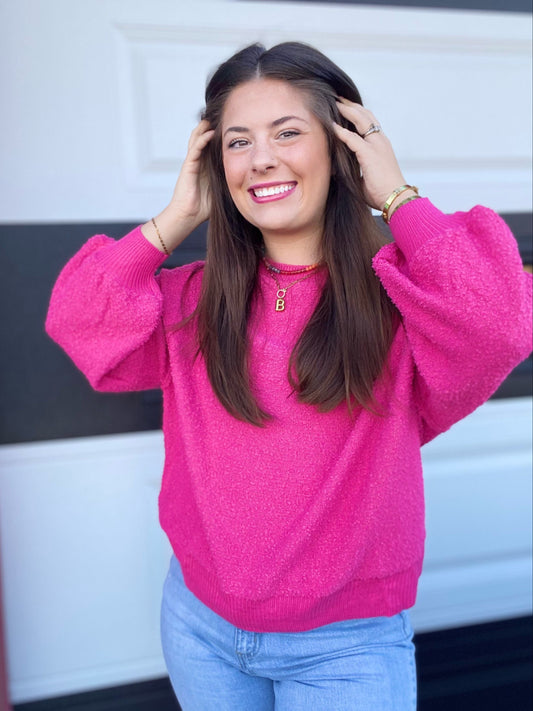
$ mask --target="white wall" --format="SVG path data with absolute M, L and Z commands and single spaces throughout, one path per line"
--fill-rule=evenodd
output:
M 479 201 L 501 211 L 531 210 L 531 24 L 523 14 L 503 14 L 277 3 L 215 2 L 99 0 L 72 3 L 68 0 L 21 0 L 1 6 L 2 154 L 0 221 L 141 220 L 166 204 L 192 127 L 201 107 L 206 74 L 238 47 L 258 38 L 268 44 L 294 37 L 311 42 L 330 55 L 351 74 L 394 143 L 408 179 L 446 210 L 466 209 Z
M 165 673 L 159 645 L 158 624 L 160 593 L 170 554 L 168 544 L 157 524 L 157 496 L 163 457 L 162 437 L 159 431 L 16 445 L 0 446 L 0 523 L 9 669 L 13 701 L 22 701 L 160 676 Z M 530 399 L 492 401 L 424 448 L 427 512 L 427 554 L 416 606 L 411 615 L 418 632 L 531 614 L 531 403 Z
M 395 146 L 407 177 L 445 210 L 466 209 L 479 201 L 502 211 L 531 211 L 531 29 L 524 15 L 269 3 L 96 0 L 90 2 L 20 0 L 0 5 L 0 79 L 2 84 L 0 222 L 142 220 L 161 209 L 170 194 L 191 129 L 200 110 L 206 73 L 238 47 L 258 38 L 267 44 L 294 38 L 312 42 L 352 74 Z M 162 459 L 161 435 L 157 432 L 0 447 L 0 521 L 10 683 L 14 703 L 163 675 L 158 636 L 159 595 L 168 557 L 168 545 L 158 528 L 156 503 Z M 428 509 L 428 555 L 413 619 L 418 631 L 530 613 L 531 609 L 531 400 L 492 401 L 425 450 Z

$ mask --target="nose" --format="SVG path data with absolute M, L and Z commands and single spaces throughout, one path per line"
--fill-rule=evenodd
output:
M 265 141 L 265 142 L 256 143 L 253 150 L 252 157 L 252 171 L 259 173 L 264 173 L 277 166 L 277 159 L 273 150 L 269 143 Z

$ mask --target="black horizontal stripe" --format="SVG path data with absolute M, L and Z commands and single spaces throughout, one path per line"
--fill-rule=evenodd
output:
M 284 0 L 290 2 L 303 2 L 307 3 L 318 2 L 322 4 L 343 5 L 385 6 L 399 8 L 404 7 L 426 9 L 449 9 L 470 11 L 474 10 L 478 11 L 531 13 L 532 9 L 531 0 Z M 258 3 L 263 2 L 268 2 L 272 0 L 251 0 Z
M 479 708 L 485 711 L 517 711 L 531 708 L 532 692 L 532 617 L 511 619 L 415 635 L 417 663 L 419 711 L 474 711 Z M 153 680 L 15 705 L 12 711 L 180 711 L 167 678 Z
M 96 224 L 62 224 L 0 225 L 0 262 L 3 268 L 3 275 L 0 281 L 0 317 L 3 327 L 0 354 L 0 444 L 160 429 L 161 420 L 161 395 L 159 391 L 122 394 L 104 394 L 94 392 L 85 379 L 59 347 L 48 338 L 43 329 L 51 290 L 59 271 L 67 261 L 93 233 L 103 233 L 119 238 L 135 226 L 129 223 Z M 174 253 L 166 265 L 175 266 L 203 258 L 205 254 L 206 229 L 204 225 L 189 237 Z M 526 396 L 532 393 L 532 359 L 518 367 L 499 390 L 496 397 Z M 532 215 L 521 213 L 504 215 L 517 238 L 525 263 L 532 263 Z

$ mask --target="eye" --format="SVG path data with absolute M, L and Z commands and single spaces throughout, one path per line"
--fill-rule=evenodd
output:
M 290 129 L 282 131 L 279 135 L 278 133 L 278 138 L 288 139 L 289 138 L 300 135 L 300 132 L 296 130 Z
M 247 146 L 248 142 L 246 139 L 241 138 L 236 138 L 229 142 L 228 147 L 229 148 L 235 148 Z

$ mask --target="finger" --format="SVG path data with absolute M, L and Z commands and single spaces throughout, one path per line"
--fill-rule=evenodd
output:
M 194 142 L 201 136 L 206 132 L 211 131 L 209 122 L 204 119 L 198 123 L 192 131 L 189 138 L 189 147 L 191 147 Z
M 195 136 L 191 135 L 191 138 L 189 142 L 188 153 L 189 157 L 193 160 L 197 160 L 205 147 L 213 137 L 216 130 L 210 129 L 200 134 Z
M 376 119 L 372 112 L 366 107 L 359 103 L 351 101 L 343 97 L 338 97 L 337 100 L 338 105 L 347 109 L 354 111 L 356 116 L 357 115 L 364 117 L 366 116 L 370 118 L 375 121 Z
M 367 131 L 372 124 L 378 124 L 378 121 L 373 113 L 369 110 L 357 104 L 350 102 L 349 104 L 338 102 L 337 104 L 340 114 L 354 125 L 358 133 L 361 135 Z
M 343 127 L 335 122 L 333 122 L 333 129 L 338 138 L 344 143 L 355 153 L 356 153 L 364 147 L 364 140 L 358 134 Z
M 195 132 L 199 132 L 201 133 L 208 129 L 210 125 L 209 121 L 206 119 L 202 119 L 197 125 L 193 131 L 193 133 Z
M 343 99 L 342 101 L 337 101 L 337 106 L 341 115 L 352 123 L 360 135 L 364 134 L 372 124 L 380 124 L 372 112 L 358 104 Z
M 215 129 L 209 129 L 200 135 L 196 141 L 196 145 L 202 149 L 206 146 L 213 137 L 215 133 Z

